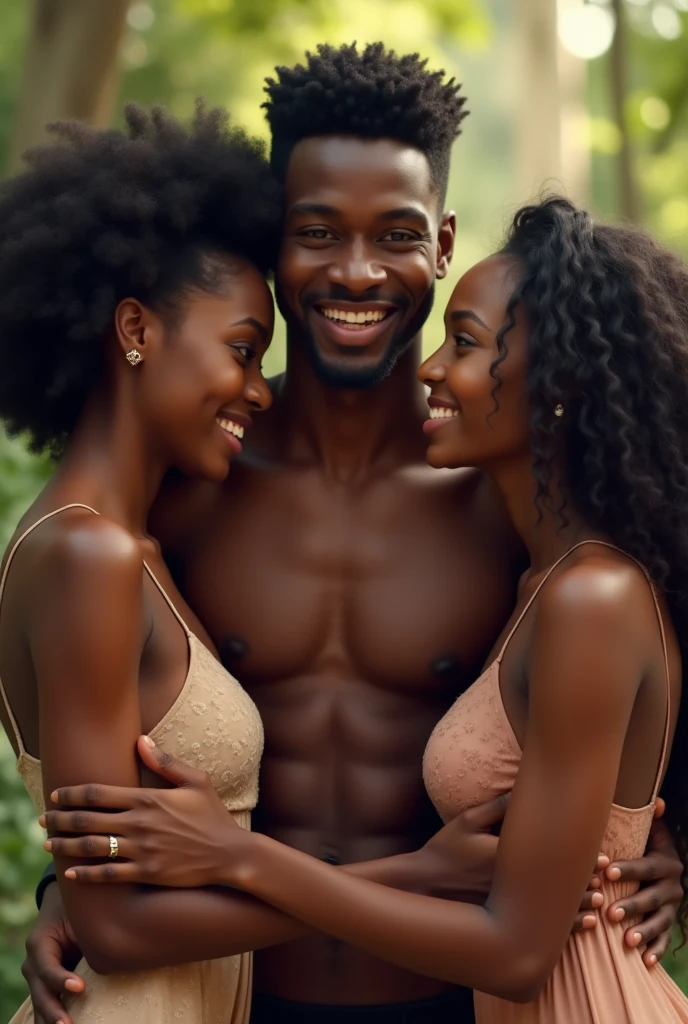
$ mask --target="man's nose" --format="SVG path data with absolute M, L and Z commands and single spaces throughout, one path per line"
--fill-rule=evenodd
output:
M 387 278 L 386 270 L 376 258 L 376 254 L 362 241 L 355 241 L 345 249 L 339 251 L 338 258 L 329 266 L 329 278 L 332 283 L 339 285 L 352 292 L 364 292 L 370 289 L 384 284 Z

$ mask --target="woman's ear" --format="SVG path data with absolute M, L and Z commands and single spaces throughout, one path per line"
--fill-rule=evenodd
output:
M 117 343 L 123 354 L 132 366 L 136 366 L 154 351 L 158 344 L 162 331 L 159 317 L 139 301 L 132 298 L 126 298 L 119 303 L 115 311 L 114 322 Z

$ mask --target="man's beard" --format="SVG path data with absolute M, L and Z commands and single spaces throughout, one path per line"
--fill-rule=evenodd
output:
M 338 362 L 334 364 L 323 357 L 317 347 L 314 336 L 307 323 L 297 317 L 284 299 L 276 283 L 275 294 L 278 308 L 286 323 L 288 335 L 295 336 L 304 347 L 314 371 L 321 382 L 330 387 L 342 389 L 369 389 L 378 385 L 390 375 L 401 357 L 406 353 L 425 324 L 433 307 L 435 292 L 434 284 L 425 295 L 421 303 L 409 321 L 401 326 L 391 339 L 386 350 L 376 364 L 362 367 L 347 367 Z

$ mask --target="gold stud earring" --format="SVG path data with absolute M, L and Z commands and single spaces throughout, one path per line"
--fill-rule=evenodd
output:
M 560 403 L 555 406 L 554 415 L 559 418 L 563 416 L 564 412 L 564 406 Z
M 139 351 L 135 349 L 132 349 L 126 353 L 126 358 L 131 365 L 135 366 L 142 361 L 142 357 Z

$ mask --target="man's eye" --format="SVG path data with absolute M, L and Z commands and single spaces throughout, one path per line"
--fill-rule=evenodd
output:
M 312 228 L 304 230 L 301 234 L 305 237 L 321 240 L 327 239 L 328 237 L 332 237 L 331 232 L 324 228 Z
M 416 235 L 409 231 L 403 230 L 396 230 L 387 233 L 384 237 L 383 240 L 400 243 L 414 241 L 418 240 Z

